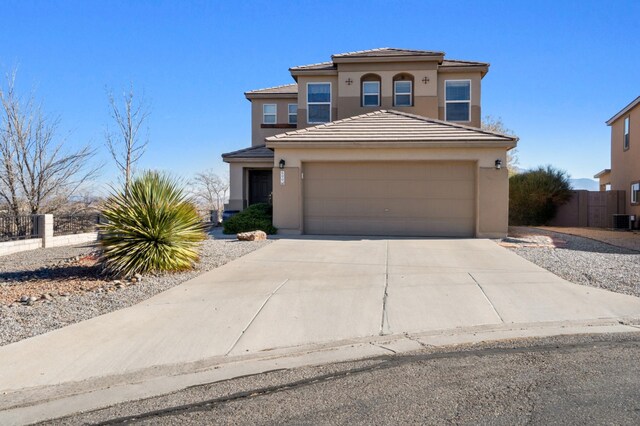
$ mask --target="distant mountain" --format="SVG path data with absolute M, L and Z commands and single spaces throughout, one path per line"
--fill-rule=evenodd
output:
M 587 178 L 579 178 L 577 179 L 570 179 L 571 186 L 575 190 L 580 190 L 599 191 L 599 182 L 593 179 Z

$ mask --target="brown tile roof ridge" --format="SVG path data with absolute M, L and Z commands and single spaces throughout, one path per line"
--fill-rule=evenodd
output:
M 262 92 L 270 90 L 278 89 L 287 88 L 295 86 L 297 90 L 297 83 L 288 83 L 290 84 L 286 84 L 275 86 L 265 88 L 257 89 L 245 92 L 245 94 L 261 93 Z
M 267 141 L 274 141 L 288 136 L 303 135 L 315 129 L 331 127 L 347 122 L 369 117 L 378 116 L 389 114 L 410 118 L 429 123 L 437 124 L 471 131 L 488 135 L 504 138 L 515 141 L 519 141 L 519 137 L 481 129 L 474 127 L 431 118 L 409 113 L 396 110 L 391 110 L 384 109 L 367 113 L 313 126 L 276 135 L 266 138 Z
M 354 51 L 336 54 L 332 55 L 332 57 L 342 57 L 358 55 L 380 52 L 396 52 L 400 53 L 405 52 L 413 54 L 422 54 L 433 55 L 437 56 L 444 55 L 444 52 L 438 51 L 433 51 L 410 49 L 399 48 L 385 47 L 369 49 L 364 50 Z
M 385 110 L 385 111 L 396 114 L 421 120 L 427 122 L 449 126 L 486 134 L 496 136 L 503 137 L 517 141 L 519 139 L 517 136 L 500 133 L 466 125 L 446 121 L 422 116 L 405 112 L 394 110 Z

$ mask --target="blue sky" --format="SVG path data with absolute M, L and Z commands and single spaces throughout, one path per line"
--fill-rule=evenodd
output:
M 151 1 L 0 1 L 0 68 L 3 73 L 18 66 L 18 87 L 26 93 L 33 88 L 49 114 L 60 116 L 60 133 L 71 147 L 91 143 L 100 149 L 98 161 L 105 163 L 101 180 L 107 183 L 116 175 L 104 146 L 104 130 L 109 121 L 105 86 L 121 92 L 130 82 L 152 102 L 149 124 L 150 145 L 139 167 L 165 170 L 186 177 L 210 167 L 224 173 L 221 153 L 250 146 L 250 105 L 242 93 L 248 90 L 293 82 L 287 70 L 291 66 L 330 60 L 330 54 L 379 47 L 396 47 L 445 51 L 448 58 L 491 62 L 490 71 L 483 81 L 483 113 L 499 117 L 520 137 L 519 152 L 521 168 L 549 164 L 567 170 L 574 178 L 589 177 L 609 165 L 609 129 L 603 122 L 640 94 L 640 45 L 637 41 L 640 3 L 636 1 L 367 1 L 231 1 L 227 2 Z

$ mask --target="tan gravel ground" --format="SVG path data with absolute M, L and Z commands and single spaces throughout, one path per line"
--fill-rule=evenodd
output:
M 588 238 L 599 241 L 619 247 L 633 250 L 640 251 L 640 231 L 617 231 L 599 228 L 556 227 L 548 227 L 537 227 L 538 229 Z
M 9 304 L 20 301 L 21 297 L 33 297 L 44 300 L 59 296 L 67 297 L 71 295 L 94 290 L 112 281 L 101 274 L 101 270 L 97 264 L 98 258 L 98 253 L 95 246 L 89 245 L 82 247 L 78 247 L 80 254 L 60 261 L 56 260 L 50 261 L 37 268 L 25 268 L 16 270 L 21 263 L 16 262 L 14 270 L 0 271 L 0 304 Z M 10 262 L 14 259 L 3 259 L 4 262 Z

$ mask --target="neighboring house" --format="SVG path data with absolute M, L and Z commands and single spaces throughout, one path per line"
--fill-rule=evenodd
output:
M 228 210 L 240 210 L 254 203 L 272 201 L 274 209 L 274 224 L 282 234 L 314 234 L 499 237 L 506 235 L 508 223 L 508 174 L 506 168 L 506 152 L 516 146 L 517 138 L 481 130 L 481 81 L 488 71 L 488 63 L 445 59 L 442 52 L 385 48 L 334 55 L 331 62 L 294 67 L 289 70 L 296 83 L 244 93 L 252 105 L 252 147 L 222 155 L 230 166 L 231 189 Z
M 640 97 L 638 97 L 606 122 L 611 128 L 611 168 L 604 170 L 593 176 L 599 180 L 601 190 L 618 190 L 626 192 L 625 210 L 618 213 L 640 216 Z

